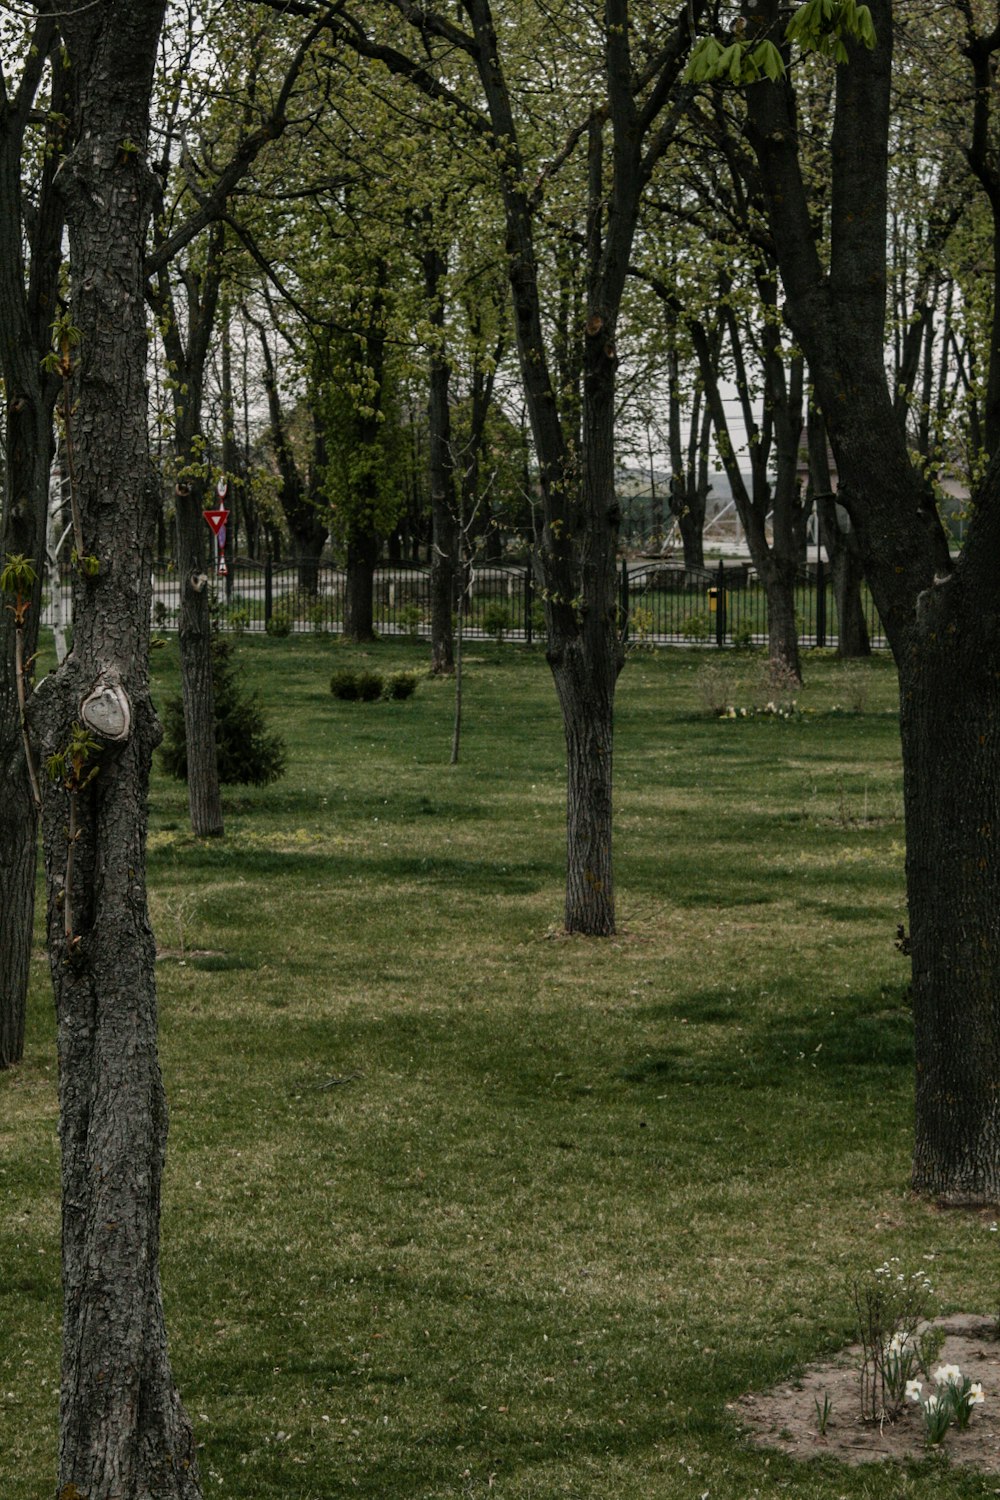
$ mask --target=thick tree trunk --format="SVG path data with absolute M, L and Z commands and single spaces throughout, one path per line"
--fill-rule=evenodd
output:
M 688 491 L 680 501 L 677 508 L 672 504 L 671 508 L 676 517 L 681 536 L 684 566 L 688 569 L 700 569 L 705 567 L 704 544 L 704 522 L 705 508 L 704 497 Z
M 822 274 L 795 150 L 788 87 L 764 84 L 747 92 L 748 113 L 782 265 L 789 322 L 807 357 L 837 461 L 840 498 L 852 516 L 871 587 L 899 669 L 917 1082 L 913 1185 L 949 1201 L 1000 1202 L 1000 891 L 996 856 L 1000 655 L 995 561 L 1000 541 L 1000 470 L 995 459 L 977 500 L 962 557 L 953 568 L 940 524 L 912 467 L 886 384 L 884 361 L 886 198 L 893 18 L 889 0 L 871 0 L 877 47 L 853 47 L 850 63 L 838 70 L 834 129 L 829 277 Z M 757 0 L 750 13 L 778 26 L 778 4 Z
M 356 536 L 348 543 L 347 549 L 344 612 L 344 634 L 347 639 L 360 643 L 375 640 L 374 619 L 374 573 L 380 550 L 380 542 L 377 536 L 369 533 Z
M 768 641 L 769 663 L 772 680 L 776 688 L 789 688 L 802 682 L 799 653 L 799 633 L 795 596 L 796 569 L 793 560 L 778 555 L 774 548 L 770 553 L 763 556 L 758 564 L 767 601 L 768 613 Z
M 71 254 L 73 319 L 81 334 L 74 418 L 83 537 L 87 557 L 97 561 L 76 575 L 74 650 L 35 694 L 32 713 L 46 756 L 64 756 L 64 777 L 47 785 L 43 812 L 48 900 L 48 944 L 58 1023 L 62 1165 L 64 1330 L 60 1401 L 59 1495 L 99 1500 L 196 1500 L 200 1496 L 192 1430 L 176 1393 L 167 1356 L 159 1277 L 159 1207 L 167 1113 L 157 1059 L 154 947 L 146 903 L 146 811 L 150 758 L 160 732 L 147 687 L 151 569 L 157 495 L 149 461 L 146 421 L 146 335 L 141 264 L 153 179 L 145 161 L 149 97 L 164 0 L 106 0 L 60 17 L 75 85 L 74 147 L 61 171 Z M 92 745 L 73 768 L 74 726 L 85 729 Z
M 615 898 L 612 861 L 613 718 L 615 686 L 625 658 L 617 614 L 617 542 L 619 519 L 614 486 L 614 418 L 615 360 L 613 343 L 598 318 L 593 318 L 586 342 L 580 511 L 586 516 L 580 572 L 583 587 L 577 600 L 549 596 L 546 607 L 549 644 L 547 654 L 561 707 L 567 750 L 567 858 L 565 930 L 604 937 L 615 932 Z
M 952 598 L 953 583 L 933 587 L 922 599 L 914 647 L 900 662 L 907 841 L 907 874 L 916 1055 L 916 1128 L 913 1187 L 952 1202 L 991 1204 L 1000 1203 L 1000 1022 L 998 990 L 1000 967 L 1000 733 L 1000 642 L 994 616 L 986 621 L 970 599 Z
M 319 589 L 319 575 L 320 559 L 326 540 L 326 530 L 317 526 L 292 532 L 292 541 L 296 556 L 298 589 L 311 596 L 317 596 Z
M 613 715 L 615 683 L 620 665 L 613 640 L 602 649 L 600 664 L 578 639 L 547 653 L 561 706 L 567 753 L 567 861 L 565 922 L 566 932 L 603 936 L 615 933 L 615 901 L 612 864 Z

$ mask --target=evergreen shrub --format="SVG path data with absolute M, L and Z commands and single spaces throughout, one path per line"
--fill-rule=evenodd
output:
M 224 784 L 267 785 L 279 780 L 286 770 L 287 753 L 284 741 L 279 734 L 268 729 L 264 709 L 258 694 L 245 686 L 240 667 L 233 659 L 231 643 L 215 634 L 212 643 L 212 662 L 219 780 Z M 179 780 L 187 780 L 187 749 L 182 696 L 178 695 L 167 700 L 163 713 L 164 738 L 159 753 L 164 771 Z

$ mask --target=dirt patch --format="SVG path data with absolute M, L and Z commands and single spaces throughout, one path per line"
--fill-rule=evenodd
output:
M 778 1449 L 797 1459 L 829 1456 L 851 1464 L 923 1458 L 927 1452 L 922 1414 L 909 1405 L 895 1423 L 867 1424 L 860 1420 L 860 1346 L 846 1349 L 829 1364 L 809 1368 L 800 1379 L 765 1392 L 747 1394 L 729 1406 L 757 1446 Z M 966 1432 L 951 1428 L 942 1446 L 951 1462 L 991 1474 L 1000 1474 L 1000 1348 L 995 1321 L 978 1315 L 957 1314 L 934 1320 L 947 1334 L 938 1362 L 957 1364 L 963 1373 L 982 1385 L 986 1401 L 975 1409 Z M 822 1412 L 825 1396 L 832 1405 L 824 1434 L 820 1435 L 817 1405 Z

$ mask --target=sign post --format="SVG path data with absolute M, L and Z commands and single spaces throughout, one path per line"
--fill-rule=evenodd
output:
M 217 508 L 203 510 L 203 516 L 215 535 L 218 552 L 218 576 L 225 577 L 229 574 L 225 560 L 226 528 L 229 512 L 225 507 L 225 501 L 228 489 L 228 482 L 225 476 L 221 476 L 216 486 Z

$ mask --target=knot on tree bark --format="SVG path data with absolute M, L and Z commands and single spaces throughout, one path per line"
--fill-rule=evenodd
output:
M 132 724 L 132 710 L 130 701 L 116 673 L 108 672 L 100 677 L 80 705 L 80 721 L 103 745 L 118 746 L 124 744 L 130 736 Z

